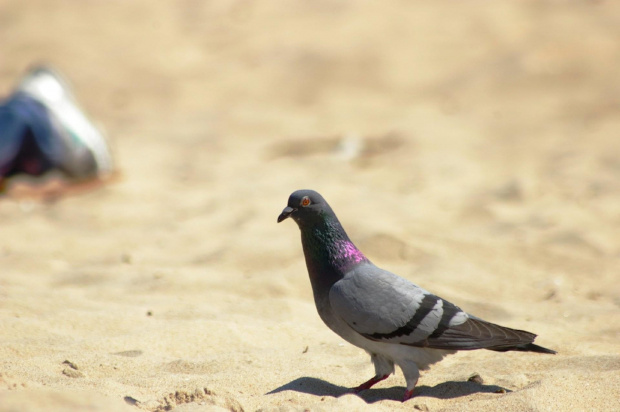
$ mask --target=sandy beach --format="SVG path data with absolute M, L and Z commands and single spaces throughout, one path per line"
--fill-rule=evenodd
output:
M 119 174 L 102 187 L 38 197 L 22 191 L 23 181 L 14 181 L 0 205 L 0 411 L 504 411 L 620 411 L 620 4 L 609 1 L 438 2 L 276 1 L 138 1 L 0 0 L 0 96 L 7 96 L 19 76 L 34 62 L 52 63 L 70 79 L 85 110 L 107 131 L 113 146 Z M 537 344 L 557 350 L 558 355 L 473 351 L 454 354 L 421 375 L 413 400 L 401 404 L 405 384 L 401 371 L 357 396 L 349 391 L 375 374 L 367 354 L 330 332 L 316 313 L 296 225 L 290 221 L 275 223 L 291 192 L 304 188 L 320 191 L 330 203 L 353 241 L 373 262 L 487 320 L 538 334 Z

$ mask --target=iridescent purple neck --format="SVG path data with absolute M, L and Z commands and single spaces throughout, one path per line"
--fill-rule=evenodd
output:
M 368 262 L 368 260 L 357 247 L 353 244 L 335 216 L 320 222 L 312 227 L 302 227 L 302 242 L 306 259 L 311 276 L 317 275 L 324 276 L 329 273 L 333 273 L 334 276 L 340 277 L 350 270 L 356 265 L 363 262 Z
M 364 255 L 350 240 L 346 239 L 347 240 L 339 240 L 335 242 L 334 251 L 332 258 L 332 263 L 342 271 L 346 272 L 354 266 L 360 263 L 369 261 Z
M 330 288 L 358 265 L 369 261 L 350 240 L 337 218 L 330 209 L 326 213 L 317 214 L 313 219 L 296 220 L 301 230 L 302 243 L 307 267 L 317 307 L 327 305 L 324 301 L 328 298 Z

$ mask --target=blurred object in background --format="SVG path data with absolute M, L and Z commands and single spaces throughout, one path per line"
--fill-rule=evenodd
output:
M 19 82 L 13 93 L 0 103 L 0 193 L 7 191 L 9 178 L 24 175 L 38 177 L 29 181 L 41 187 L 50 182 L 49 175 L 58 174 L 63 182 L 69 184 L 102 181 L 112 173 L 112 160 L 108 144 L 102 131 L 96 128 L 79 106 L 71 92 L 67 81 L 56 71 L 48 67 L 40 66 L 28 71 Z

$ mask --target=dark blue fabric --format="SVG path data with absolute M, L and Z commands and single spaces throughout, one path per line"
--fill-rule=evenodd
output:
M 63 148 L 57 130 L 52 122 L 52 118 L 47 108 L 39 102 L 26 94 L 17 92 L 0 105 L 0 177 L 6 177 L 21 173 L 39 175 L 56 166 L 62 157 Z

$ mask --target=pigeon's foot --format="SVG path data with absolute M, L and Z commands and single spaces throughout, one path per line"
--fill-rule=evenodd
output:
M 406 390 L 403 398 L 402 402 L 404 402 L 412 398 L 413 396 L 414 388 L 413 388 L 409 390 Z
M 377 383 L 389 377 L 389 374 L 386 374 L 380 377 L 375 376 L 366 382 L 353 389 L 354 392 L 357 393 L 366 390 L 370 388 Z

